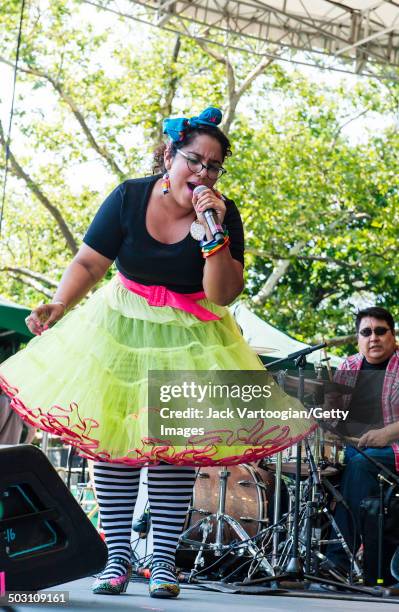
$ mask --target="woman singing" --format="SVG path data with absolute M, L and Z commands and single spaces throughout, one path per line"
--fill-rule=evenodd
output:
M 184 524 L 195 477 L 194 465 L 222 465 L 258 459 L 290 445 L 310 432 L 311 422 L 268 423 L 262 444 L 206 447 L 195 449 L 176 447 L 166 441 L 158 444 L 146 436 L 148 370 L 263 370 L 263 365 L 243 339 L 227 307 L 243 290 L 244 237 L 241 219 L 235 203 L 215 191 L 215 184 L 225 171 L 223 164 L 231 152 L 229 141 L 218 127 L 222 112 L 210 106 L 197 117 L 165 120 L 164 129 L 170 140 L 156 151 L 156 162 L 164 174 L 126 180 L 107 197 L 91 223 L 80 250 L 66 270 L 52 302 L 35 308 L 26 320 L 29 328 L 36 336 L 26 348 L 0 366 L 0 385 L 12 399 L 12 407 L 30 424 L 60 436 L 67 443 L 76 446 L 81 455 L 94 460 L 95 485 L 109 553 L 107 565 L 92 587 L 95 593 L 118 594 L 126 590 L 131 573 L 130 542 L 132 518 L 138 489 L 141 467 L 148 466 L 148 488 L 154 539 L 152 574 L 149 588 L 151 597 L 176 597 L 180 592 L 174 569 L 175 549 Z M 78 308 L 72 309 L 104 276 L 115 260 L 118 273 Z M 212 207 L 224 232 L 214 240 L 202 213 Z M 291 399 L 282 392 L 276 394 L 276 406 L 283 409 Z M 201 184 L 200 192 L 192 193 Z

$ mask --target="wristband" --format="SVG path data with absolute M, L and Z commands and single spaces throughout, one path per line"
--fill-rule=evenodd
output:
M 215 247 L 219 245 L 223 245 L 226 240 L 229 236 L 229 232 L 226 228 L 224 231 L 224 236 L 223 238 L 218 240 L 212 239 L 208 241 L 205 240 L 200 242 L 200 246 L 203 253 L 204 252 L 211 250 Z
M 229 246 L 230 242 L 228 235 L 225 235 L 223 241 L 213 241 L 209 244 L 205 245 L 202 249 L 202 254 L 205 259 L 215 254 L 219 251 Z
M 62 305 L 66 311 L 67 307 L 66 304 L 62 301 L 58 300 L 56 301 L 52 301 L 51 303 L 55 305 L 58 304 L 58 305 Z

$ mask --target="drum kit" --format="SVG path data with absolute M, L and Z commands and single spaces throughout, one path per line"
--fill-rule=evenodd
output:
M 306 578 L 312 579 L 311 574 L 335 579 L 342 585 L 348 583 L 349 578 L 328 562 L 325 552 L 328 542 L 340 542 L 353 566 L 353 577 L 360 578 L 361 572 L 334 520 L 333 511 L 339 493 L 335 487 L 342 467 L 340 457 L 342 446 L 338 438 L 328 435 L 320 428 L 312 433 L 303 450 L 300 444 L 257 463 L 215 467 L 202 467 L 198 469 L 192 500 L 177 550 L 176 565 L 182 571 L 180 578 L 192 582 L 240 580 L 247 584 L 265 580 L 274 585 L 283 577 L 298 579 L 306 569 Z M 349 390 L 332 382 L 304 378 L 304 357 L 301 350 L 295 357 L 301 358 L 299 377 L 276 374 L 277 382 L 289 393 L 297 395 L 305 407 L 322 403 L 324 392 L 342 393 Z M 145 539 L 150 529 L 150 514 L 143 515 L 132 528 Z M 336 534 L 335 540 L 330 539 L 333 527 Z M 148 564 L 148 555 L 143 562 Z
M 203 577 L 225 578 L 225 571 L 230 572 L 233 565 L 236 575 L 245 580 L 261 576 L 275 577 L 286 573 L 290 562 L 293 544 L 293 526 L 295 505 L 296 463 L 295 449 L 291 448 L 256 464 L 241 464 L 236 466 L 199 468 L 193 494 L 192 504 L 189 510 L 184 531 L 180 539 L 177 556 L 177 564 L 187 570 L 191 581 Z M 307 567 L 307 573 L 319 571 L 321 566 L 324 573 L 343 583 L 348 579 L 328 563 L 325 552 L 328 541 L 337 542 L 329 537 L 331 526 L 338 532 L 337 537 L 352 562 L 352 555 L 333 518 L 334 497 L 335 487 L 342 467 L 338 460 L 341 446 L 333 436 L 327 437 L 322 430 L 317 430 L 305 447 L 305 456 L 301 458 L 299 520 L 299 553 L 301 564 Z M 361 578 L 361 571 L 354 560 L 354 577 Z
M 353 554 L 334 520 L 334 510 L 337 503 L 347 504 L 338 488 L 343 467 L 344 448 L 347 443 L 358 448 L 358 439 L 342 435 L 329 423 L 319 421 L 320 426 L 302 443 L 254 463 L 215 467 L 202 467 L 198 469 L 191 503 L 177 548 L 176 565 L 179 570 L 179 580 L 206 586 L 211 583 L 211 589 L 232 592 L 253 592 L 247 589 L 265 587 L 273 594 L 286 593 L 287 588 L 308 588 L 314 582 L 318 588 L 332 589 L 374 596 L 382 595 L 371 588 L 362 585 L 367 574 L 358 556 Z M 286 392 L 297 397 L 305 408 L 324 407 L 328 402 L 327 395 L 340 396 L 352 393 L 353 388 L 335 383 L 330 375 L 325 381 L 323 365 L 315 366 L 316 378 L 305 374 L 306 359 L 303 353 L 319 350 L 323 344 L 297 352 L 273 364 L 293 358 L 299 375 L 293 376 L 282 370 L 273 375 Z M 133 525 L 131 548 L 132 561 L 136 574 L 148 578 L 151 564 L 151 517 L 145 487 L 140 486 L 139 498 L 144 488 Z M 330 543 L 340 546 L 346 555 L 350 571 L 346 571 L 332 563 L 327 556 L 327 547 Z M 399 580 L 399 544 L 391 561 L 391 574 Z M 383 522 L 380 518 L 385 510 L 380 502 L 379 510 L 378 541 L 380 547 L 383 536 Z M 81 483 L 83 492 L 93 487 L 93 473 L 89 462 L 89 483 Z M 381 470 L 381 478 L 388 482 L 384 466 L 371 459 Z M 99 511 L 96 503 L 89 514 Z M 382 555 L 379 547 L 378 562 L 380 567 Z M 399 490 L 399 478 L 392 475 Z
M 218 579 L 224 581 L 234 578 L 246 584 L 254 584 L 260 581 L 276 585 L 284 578 L 328 583 L 334 578 L 335 584 L 344 585 L 361 579 L 361 571 L 334 519 L 333 511 L 340 494 L 335 486 L 342 468 L 340 453 L 343 447 L 338 438 L 318 428 L 302 447 L 301 443 L 257 464 L 244 464 L 220 468 L 216 467 L 199 468 L 192 503 L 178 547 L 177 564 L 188 570 L 188 581 L 196 581 Z M 296 395 L 305 407 L 324 403 L 324 393 L 343 394 L 353 390 L 330 381 L 323 381 L 318 371 L 317 379 L 305 379 L 306 358 L 302 350 L 293 356 L 299 371 L 299 378 L 279 372 L 276 376 L 277 381 L 286 391 Z M 340 543 L 347 556 L 351 569 L 349 576 L 339 570 L 325 557 L 328 542 Z
M 334 509 L 338 501 L 346 503 L 339 491 L 340 475 L 343 469 L 344 443 L 357 446 L 357 438 L 348 439 L 332 433 L 328 423 L 320 426 L 303 443 L 255 463 L 215 467 L 202 467 L 198 469 L 192 500 L 177 550 L 176 563 L 181 572 L 179 579 L 194 583 L 216 582 L 250 586 L 262 583 L 275 590 L 286 582 L 295 581 L 299 586 L 315 582 L 328 588 L 336 588 L 364 594 L 360 564 L 342 535 L 334 519 Z M 322 378 L 319 367 L 315 378 L 305 378 L 305 357 L 300 350 L 294 357 L 298 368 L 298 378 L 280 371 L 276 376 L 277 382 L 289 393 L 297 396 L 305 407 L 322 406 L 327 393 L 346 395 L 354 390 Z M 332 563 L 326 555 L 328 544 L 338 544 L 346 554 L 350 571 L 346 572 Z M 150 529 L 150 513 L 146 512 L 132 527 L 145 541 Z M 139 555 L 134 558 L 138 573 L 148 566 L 150 557 L 146 551 L 141 564 Z M 306 350 L 320 349 L 320 345 Z

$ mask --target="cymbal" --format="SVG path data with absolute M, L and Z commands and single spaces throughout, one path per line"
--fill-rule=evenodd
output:
M 353 393 L 355 388 L 350 386 L 335 382 L 327 381 L 322 381 L 324 385 L 324 391 L 326 394 L 329 393 L 339 393 L 343 395 L 348 395 Z
M 319 396 L 319 394 L 337 393 L 341 395 L 345 395 L 352 394 L 355 388 L 338 383 L 325 380 L 321 380 L 313 378 L 304 378 L 304 387 L 305 393 L 313 393 Z M 291 375 L 285 375 L 283 380 L 284 384 L 284 389 L 288 392 L 293 391 L 297 391 L 299 386 L 299 377 Z M 272 372 L 273 376 L 277 377 L 277 372 Z

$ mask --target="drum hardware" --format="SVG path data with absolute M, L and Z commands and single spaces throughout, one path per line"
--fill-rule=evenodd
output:
M 353 394 L 353 387 L 335 382 L 308 377 L 304 379 L 304 401 L 301 403 L 320 406 L 324 404 L 325 395 L 331 394 L 348 395 Z M 287 394 L 296 397 L 298 396 L 299 377 L 287 373 L 287 370 L 276 372 L 271 372 L 272 376 L 281 387 L 283 387 Z M 274 362 L 268 365 L 268 369 L 272 364 L 278 362 Z
M 300 530 L 299 540 L 300 548 L 300 558 L 305 560 L 305 566 L 304 579 L 309 582 L 312 577 L 316 583 L 327 584 L 351 591 L 368 594 L 372 591 L 358 585 L 348 584 L 347 576 L 341 573 L 339 569 L 320 551 L 319 545 L 334 542 L 340 543 L 345 551 L 349 560 L 353 558 L 351 551 L 339 530 L 329 509 L 324 488 L 328 490 L 338 502 L 342 500 L 342 494 L 326 479 L 321 477 L 319 466 L 316 466 L 310 447 L 306 443 L 309 466 L 311 466 L 311 474 L 308 480 L 303 485 L 301 495 Z M 290 556 L 289 546 L 292 546 L 292 537 L 279 545 L 273 552 L 272 562 L 276 575 L 274 581 L 279 582 L 287 578 L 285 568 L 289 562 Z M 333 539 L 323 539 L 314 534 L 309 538 L 308 520 L 312 518 L 315 524 L 320 513 L 327 517 L 328 523 L 333 526 L 337 532 L 337 537 Z M 261 582 L 271 582 L 270 578 L 251 580 L 245 580 L 245 584 L 257 584 Z M 320 569 L 327 572 L 333 577 L 334 581 L 316 575 Z M 360 579 L 361 573 L 357 563 L 354 567 L 355 576 Z M 270 529 L 275 530 L 274 535 L 279 527 L 286 532 L 287 530 L 281 525 L 272 525 Z M 309 493 L 315 490 L 316 486 L 319 490 L 317 496 Z M 313 568 L 309 568 L 309 559 L 313 559 Z M 289 520 L 289 515 L 285 515 L 286 524 Z M 313 518 L 309 513 L 312 508 Z M 318 532 L 317 523 L 314 531 Z M 291 489 L 290 494 L 294 496 Z M 312 576 L 308 571 L 312 572 Z
M 252 523 L 243 526 L 249 537 L 255 536 L 260 531 L 259 522 L 267 517 L 268 500 L 271 496 L 271 489 L 275 479 L 267 473 L 265 479 L 255 465 L 249 464 L 242 464 L 229 467 L 229 475 L 227 481 L 227 486 L 225 506 L 225 512 L 241 523 L 241 517 L 254 517 Z M 220 468 L 214 467 L 200 468 L 193 491 L 193 498 L 186 522 L 185 529 L 192 528 L 190 536 L 192 540 L 200 540 L 198 529 L 194 529 L 193 525 L 206 514 L 212 515 L 217 513 L 219 508 Z M 224 542 L 226 543 L 234 539 L 235 535 L 228 525 L 225 525 Z M 214 520 L 214 533 L 216 530 L 216 524 Z
M 191 574 L 192 578 L 198 573 L 198 568 L 203 567 L 205 550 L 210 550 L 215 557 L 220 557 L 225 553 L 233 550 L 242 555 L 248 554 L 258 561 L 262 570 L 271 576 L 274 574 L 272 566 L 263 555 L 261 550 L 237 519 L 226 513 L 227 483 L 231 473 L 225 465 L 219 473 L 218 504 L 217 511 L 202 518 L 193 525 L 185 530 L 180 537 L 179 544 L 185 544 L 198 551 Z M 226 525 L 238 538 L 238 544 L 224 543 L 224 533 Z M 239 517 L 243 521 L 260 525 L 267 520 L 246 517 Z M 190 539 L 190 535 L 197 530 L 202 531 L 202 541 L 200 542 Z M 207 541 L 213 530 L 213 523 L 216 527 L 214 543 Z M 245 480 L 239 481 L 243 487 L 251 487 L 251 482 Z M 256 489 L 267 488 L 261 483 L 255 483 Z M 194 507 L 192 511 L 197 511 Z
M 187 529 L 181 536 L 181 542 L 188 544 L 197 552 L 194 567 L 190 574 L 192 580 L 200 573 L 205 565 L 205 554 L 208 550 L 218 559 L 227 558 L 226 564 L 232 562 L 230 552 L 234 551 L 236 562 L 238 557 L 247 555 L 240 567 L 257 563 L 259 559 L 263 560 L 272 546 L 271 561 L 272 571 L 266 571 L 267 577 L 253 580 L 246 580 L 244 584 L 254 584 L 262 582 L 276 583 L 293 576 L 286 571 L 292 558 L 293 537 L 280 542 L 282 532 L 289 533 L 294 512 L 297 508 L 296 499 L 298 477 L 295 482 L 283 474 L 282 453 L 278 453 L 275 471 L 276 500 L 280 502 L 282 483 L 288 484 L 290 506 L 288 512 L 280 519 L 281 509 L 276 502 L 274 509 L 273 524 L 251 538 L 247 530 L 239 522 L 248 523 L 248 528 L 268 524 L 266 519 L 253 517 L 247 514 L 230 516 L 231 520 L 241 528 L 243 537 L 228 544 L 224 543 L 224 524 L 238 535 L 227 518 L 231 513 L 220 500 L 228 498 L 228 485 L 231 481 L 231 471 L 241 466 L 234 466 L 220 473 L 218 484 L 218 509 L 210 512 L 205 504 L 193 504 L 190 513 L 201 515 L 201 519 Z M 349 548 L 340 532 L 335 540 L 329 540 L 317 536 L 321 531 L 319 524 L 321 514 L 337 531 L 337 527 L 329 508 L 325 487 L 337 499 L 338 492 L 335 488 L 331 491 L 326 484 L 329 469 L 334 470 L 329 464 L 320 460 L 318 453 L 325 441 L 324 437 L 316 437 L 314 454 L 306 443 L 307 462 L 302 464 L 301 451 L 296 453 L 296 463 L 301 462 L 300 476 L 307 476 L 307 480 L 299 482 L 298 555 L 299 562 L 305 561 L 305 570 L 301 576 L 303 580 L 332 585 L 363 593 L 368 592 L 364 588 L 348 584 L 347 580 L 319 549 L 320 544 L 335 541 L 346 547 L 348 558 L 352 558 Z M 261 482 L 253 482 L 247 479 L 234 481 L 243 490 L 261 492 L 268 492 L 268 486 Z M 211 474 L 199 471 L 198 481 L 206 481 L 207 487 L 212 488 Z M 335 578 L 336 582 L 314 575 L 320 568 L 326 570 Z M 199 541 L 189 539 L 196 529 L 202 535 Z M 247 545 L 249 539 L 258 552 L 248 550 Z M 218 535 L 214 543 L 209 541 L 211 534 Z M 235 569 L 229 576 L 240 570 Z M 254 575 L 253 568 L 249 571 Z M 279 576 L 279 571 L 285 572 Z
M 280 536 L 281 532 L 281 528 L 276 528 L 279 522 L 281 509 L 281 487 L 282 481 L 281 477 L 282 473 L 282 454 L 281 452 L 277 454 L 277 456 L 275 479 L 275 497 L 274 506 L 273 523 L 276 527 L 273 528 L 273 532 L 272 559 L 272 563 L 273 567 L 277 567 L 277 556 Z
M 196 552 L 195 564 L 190 564 L 191 572 L 191 580 L 198 579 L 218 563 L 218 579 L 225 573 L 228 564 L 236 564 L 241 556 L 243 560 L 228 576 L 245 571 L 250 562 L 247 581 L 256 574 L 258 562 L 266 556 L 274 570 L 274 575 L 280 580 L 279 572 L 285 572 L 291 556 L 292 538 L 288 537 L 292 530 L 295 490 L 296 484 L 293 479 L 283 474 L 278 478 L 279 468 L 284 452 L 277 457 L 277 466 L 264 460 L 262 468 L 269 472 L 276 488 L 277 498 L 274 510 L 273 524 L 261 530 L 253 538 L 248 537 L 249 532 L 253 533 L 256 526 L 269 525 L 262 515 L 256 517 L 251 510 L 255 499 L 253 495 L 246 509 L 249 513 L 238 514 L 233 508 L 234 520 L 246 524 L 241 526 L 246 536 L 246 540 L 237 541 L 235 532 L 230 536 L 229 545 L 222 541 L 223 549 L 218 551 L 216 542 L 210 542 L 211 536 L 215 537 L 217 523 L 215 519 L 220 503 L 220 473 L 217 482 L 212 479 L 218 468 L 208 468 L 208 472 L 199 473 L 197 482 L 207 483 L 205 500 L 195 500 L 190 511 L 190 516 L 200 515 L 201 520 L 196 522 L 182 536 L 181 544 Z M 316 573 L 321 566 L 333 576 L 341 587 L 347 584 L 347 578 L 340 574 L 319 549 L 320 545 L 329 541 L 321 538 L 320 515 L 324 516 L 329 509 L 327 501 L 323 494 L 318 501 L 314 494 L 309 498 L 308 489 L 314 489 L 314 484 L 310 477 L 300 482 L 300 515 L 299 552 L 301 561 L 305 559 L 307 539 L 307 514 L 312 508 L 313 520 L 310 543 L 310 557 L 313 561 L 312 574 Z M 257 480 L 253 475 L 257 471 L 249 465 L 231 466 L 227 480 L 226 505 L 231 504 L 231 499 L 236 497 L 236 486 L 244 492 L 238 494 L 240 506 L 250 497 L 244 491 L 259 493 L 270 493 L 271 486 Z M 326 477 L 339 472 L 321 460 L 317 466 L 313 456 L 306 456 L 306 476 L 313 471 L 323 483 L 328 481 Z M 284 483 L 289 493 L 289 509 L 280 520 L 281 508 L 278 512 L 278 490 Z M 258 554 L 249 554 L 246 545 L 248 538 L 258 548 Z M 218 505 L 210 512 L 211 499 L 218 488 Z M 254 480 L 236 477 L 237 472 L 252 476 Z M 314 452 L 317 456 L 320 440 L 316 435 Z M 209 555 L 219 560 L 209 564 Z M 231 509 L 225 508 L 225 513 L 233 514 Z M 334 520 L 330 513 L 328 520 L 328 524 Z M 196 531 L 199 535 L 196 540 L 192 538 Z M 282 533 L 286 533 L 286 539 L 281 541 Z M 316 582 L 322 582 L 325 578 L 318 578 Z M 203 530 L 198 530 L 202 520 Z M 337 538 L 338 542 L 346 544 L 343 540 Z M 276 468 L 276 474 L 270 469 Z M 271 577 L 270 571 L 265 574 Z M 309 576 L 304 573 L 305 580 Z
M 361 572 L 345 540 L 342 535 L 328 506 L 323 488 L 323 484 L 336 496 L 337 491 L 333 485 L 326 479 L 322 483 L 319 471 L 316 466 L 308 441 L 305 439 L 305 448 L 311 470 L 311 483 L 308 494 L 308 502 L 310 509 L 306 516 L 306 551 L 305 572 L 309 575 L 313 541 L 311 536 L 313 524 L 313 520 L 317 513 L 322 509 L 329 522 L 333 527 L 337 535 L 339 541 L 348 557 L 350 564 L 353 564 L 353 569 L 357 578 L 361 578 Z M 345 504 L 346 503 L 342 495 L 339 494 Z
M 322 493 L 321 489 L 320 474 L 317 468 L 312 454 L 310 448 L 308 440 L 305 439 L 305 448 L 311 472 L 310 481 L 310 485 L 307 491 L 305 517 L 305 536 L 306 540 L 305 551 L 305 573 L 310 575 L 311 567 L 311 552 L 313 543 L 312 539 L 312 535 L 314 524 L 314 520 L 321 498 Z
M 340 582 L 346 582 L 345 577 L 334 571 L 335 567 L 319 550 L 320 546 L 329 542 L 336 542 L 342 545 L 350 561 L 352 561 L 352 556 L 348 546 L 337 526 L 334 518 L 330 510 L 324 489 L 325 484 L 328 491 L 332 489 L 339 501 L 341 495 L 329 482 L 327 478 L 320 476 L 320 469 L 315 463 L 308 441 L 305 444 L 309 465 L 311 469 L 309 478 L 301 483 L 302 487 L 300 495 L 301 503 L 299 521 L 299 551 L 301 560 L 304 559 L 304 576 L 308 581 L 312 570 L 315 583 L 318 579 L 314 574 L 318 573 L 319 562 Z M 293 541 L 290 512 L 293 507 L 293 499 L 295 495 L 292 484 L 288 489 L 291 501 L 287 518 L 287 533 L 291 534 L 282 544 L 274 561 L 284 572 L 284 578 L 287 578 L 287 570 L 290 560 Z M 323 514 L 327 522 L 323 527 L 327 528 L 330 524 L 336 531 L 338 537 L 334 540 L 321 538 L 321 529 L 318 524 Z M 361 573 L 356 564 L 355 569 L 356 577 L 360 577 Z M 312 559 L 315 566 L 311 569 L 311 563 Z
M 291 558 L 286 570 L 287 575 L 296 578 L 303 577 L 303 573 L 299 559 L 299 524 L 300 516 L 299 512 L 300 504 L 300 488 L 301 466 L 301 442 L 298 442 L 296 446 L 297 451 L 296 456 L 295 493 L 293 528 L 292 537 Z M 309 347 L 291 354 L 284 359 L 274 361 L 268 366 L 271 367 L 287 360 L 293 360 L 295 365 L 298 369 L 298 388 L 297 397 L 302 404 L 304 403 L 305 387 L 305 379 L 306 355 L 325 347 L 326 343 Z M 319 381 L 314 381 L 319 385 Z
M 320 430 L 321 429 L 317 428 L 314 434 L 313 456 L 314 456 L 315 463 L 321 467 L 325 463 L 323 454 L 323 450 L 321 446 L 321 439 Z M 325 467 L 327 467 L 326 464 Z
M 323 480 L 320 475 L 320 470 L 316 465 L 309 445 L 306 441 L 305 446 L 311 471 L 309 479 L 304 483 L 301 498 L 299 543 L 300 547 L 300 558 L 305 560 L 305 569 L 303 577 L 306 582 L 312 581 L 322 584 L 334 586 L 343 590 L 381 597 L 382 591 L 377 588 L 369 588 L 356 584 L 348 583 L 347 576 L 342 574 L 338 568 L 318 549 L 319 544 L 335 541 L 342 545 L 349 559 L 352 560 L 353 556 L 346 542 L 338 529 L 328 507 L 325 488 L 331 491 L 338 501 L 343 497 L 333 485 L 325 487 L 328 480 Z M 276 576 L 246 580 L 242 583 L 248 585 L 264 583 L 274 583 L 278 584 L 289 578 L 286 569 L 291 557 L 286 541 L 278 546 L 277 557 L 273 562 Z M 337 530 L 337 538 L 330 540 L 319 539 L 313 535 L 308 526 L 310 521 L 316 519 L 320 512 L 328 518 L 328 522 Z M 389 485 L 393 485 L 388 468 L 384 468 L 384 476 L 380 478 L 381 484 L 385 483 Z M 335 580 L 328 579 L 315 574 L 320 570 L 327 571 Z M 354 570 L 356 577 L 360 578 L 361 574 L 359 567 L 354 563 Z M 397 595 L 396 591 L 388 589 L 383 592 L 387 595 Z M 376 511 L 376 517 L 380 519 L 381 510 Z M 399 553 L 394 556 L 393 565 L 399 557 Z M 399 479 L 399 477 L 393 474 L 395 484 Z M 293 536 L 289 540 L 289 546 L 292 546 Z M 309 559 L 313 559 L 313 567 L 310 566 Z M 277 571 L 279 566 L 282 570 L 281 574 Z
M 193 512 L 194 511 L 205 516 L 211 516 L 212 514 L 212 513 L 203 509 L 199 509 L 192 507 L 189 510 L 189 512 Z
M 332 382 L 320 380 L 321 372 L 317 371 L 317 380 L 311 379 L 305 379 L 306 355 L 325 346 L 326 344 L 308 348 L 290 355 L 285 359 L 275 361 L 269 364 L 269 368 L 287 360 L 293 359 L 298 371 L 298 378 L 285 374 L 277 377 L 280 383 L 283 377 L 283 387 L 287 392 L 296 391 L 299 400 L 303 405 L 305 402 L 305 393 L 311 397 L 313 405 L 323 403 L 325 391 L 330 392 L 350 393 L 354 390 Z M 301 463 L 302 445 L 298 443 L 296 449 L 295 478 L 295 484 L 294 501 L 291 494 L 288 516 L 288 530 L 290 534 L 292 527 L 291 545 L 287 547 L 290 552 L 290 559 L 285 569 L 287 576 L 299 579 L 304 577 L 299 558 L 299 547 L 300 543 L 299 532 L 301 519 L 300 514 L 300 504 L 303 497 L 301 490 L 301 477 L 304 473 L 304 467 Z M 312 519 L 317 507 L 315 499 L 315 487 L 305 503 L 306 547 L 305 571 L 309 575 L 310 569 L 311 549 L 312 541 L 311 532 Z M 277 561 L 279 534 L 275 532 L 272 560 L 275 565 Z M 314 473 L 316 477 L 316 482 L 320 482 L 319 475 L 312 456 Z M 293 508 L 293 519 L 291 512 Z M 331 514 L 330 519 L 334 520 Z
M 284 565 L 278 564 L 283 567 L 284 575 L 276 577 L 278 582 L 285 579 L 295 579 L 301 581 L 320 582 L 318 577 L 310 574 L 312 549 L 312 522 L 315 514 L 320 512 L 320 504 L 324 506 L 323 510 L 331 521 L 335 522 L 330 512 L 324 503 L 325 497 L 322 493 L 320 478 L 314 459 L 307 441 L 304 442 L 310 468 L 310 475 L 308 481 L 308 488 L 305 506 L 303 502 L 304 497 L 301 491 L 301 465 L 302 445 L 300 441 L 296 447 L 296 455 L 295 486 L 293 512 L 292 534 L 288 540 L 289 544 L 284 543 L 283 552 L 288 560 Z M 300 402 L 304 405 L 305 389 L 305 379 L 306 355 L 325 347 L 326 343 L 310 347 L 289 355 L 284 359 L 277 360 L 269 364 L 269 368 L 288 360 L 293 360 L 298 371 L 297 388 L 297 396 Z M 305 573 L 302 567 L 300 559 L 300 547 L 305 547 Z M 324 388 L 324 384 L 332 386 L 333 391 L 337 391 L 335 383 L 316 381 L 312 381 L 313 384 L 319 385 Z M 300 534 L 305 533 L 305 538 Z
M 212 524 L 208 516 L 203 522 L 200 528 L 203 535 L 201 545 L 197 554 L 195 558 L 193 567 L 190 573 L 191 580 L 202 566 L 203 567 L 205 562 L 204 558 L 203 553 L 208 536 L 213 530 Z
M 305 569 L 301 582 L 309 583 L 312 582 L 328 585 L 358 593 L 367 594 L 371 593 L 371 589 L 361 586 L 349 584 L 346 576 L 342 575 L 336 567 L 317 547 L 320 543 L 317 538 L 311 537 L 311 543 L 310 554 L 313 561 L 313 573 L 323 568 L 335 579 L 333 580 L 313 574 L 306 573 L 306 546 L 309 545 L 309 533 L 306 522 L 309 518 L 308 491 L 302 498 L 302 502 L 299 520 L 299 554 L 302 561 L 305 557 Z M 267 577 L 255 579 L 247 579 L 242 583 L 247 585 L 264 583 L 276 586 L 284 586 L 284 582 L 288 580 L 292 580 L 292 574 L 286 571 L 292 557 L 290 550 L 293 544 L 293 536 L 291 535 L 288 539 L 281 543 L 278 550 L 277 563 L 274 567 L 276 574 L 274 577 Z M 350 556 L 349 548 L 339 531 L 337 541 L 341 543 L 347 550 Z M 329 518 L 335 527 L 335 521 L 330 513 Z M 323 513 L 329 512 L 327 507 L 323 507 Z M 309 489 L 313 488 L 309 478 L 308 487 Z M 320 503 L 324 499 L 321 496 Z M 374 591 L 373 595 L 377 595 Z M 360 574 L 358 567 L 357 570 Z

